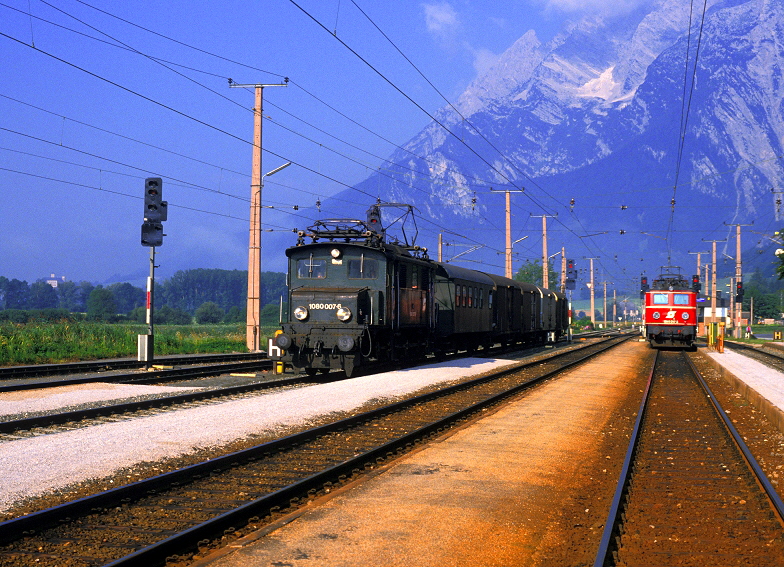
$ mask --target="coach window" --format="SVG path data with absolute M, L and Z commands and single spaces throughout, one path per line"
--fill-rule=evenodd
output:
M 656 305 L 667 305 L 668 303 L 668 294 L 664 294 L 660 293 L 659 294 L 655 293 L 654 295 L 653 293 L 653 304 Z
M 456 284 L 455 289 L 455 307 L 459 307 L 460 306 L 461 296 L 461 286 Z
M 348 259 L 348 279 L 376 279 L 378 275 L 378 262 L 374 259 L 366 259 L 363 253 L 359 259 Z
M 484 301 L 483 293 L 483 289 L 480 288 L 479 293 L 479 299 L 478 308 L 483 308 L 483 299 Z
M 689 305 L 689 294 L 675 293 L 677 294 L 673 294 L 673 305 Z
M 493 300 L 494 294 L 493 290 L 490 290 L 488 294 L 488 308 L 491 309 L 492 309 L 493 305 Z
M 473 307 L 473 296 L 474 288 L 469 286 L 468 291 L 468 308 Z
M 322 279 L 326 278 L 326 259 L 314 259 L 312 253 L 308 259 L 301 259 L 297 260 L 297 276 L 301 279 Z

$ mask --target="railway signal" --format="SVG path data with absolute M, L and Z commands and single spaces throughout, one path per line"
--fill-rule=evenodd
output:
M 164 235 L 162 222 L 167 220 L 168 203 L 162 200 L 162 178 L 153 177 L 145 179 L 144 196 L 144 221 L 141 228 L 141 244 L 150 248 L 150 274 L 147 281 L 147 292 L 146 301 L 148 332 L 144 334 L 139 334 L 137 338 L 138 361 L 145 362 L 147 369 L 151 367 L 154 357 L 154 323 L 153 318 L 154 306 L 153 302 L 154 288 L 155 248 L 162 245 Z
M 566 278 L 565 285 L 566 289 L 571 290 L 576 289 L 577 270 L 573 259 L 567 259 Z
M 640 298 L 643 299 L 645 295 L 645 294 L 650 288 L 647 276 L 641 276 L 641 285 Z
M 695 293 L 699 293 L 701 290 L 701 286 L 699 274 L 696 274 L 692 276 L 692 289 Z
M 162 178 L 148 178 L 145 180 L 144 199 L 144 221 L 141 228 L 141 245 L 149 247 L 156 247 L 162 245 L 163 237 L 163 227 L 162 222 L 167 220 L 167 215 L 168 203 L 162 200 Z
M 147 178 L 145 182 L 144 207 L 144 220 L 151 223 L 167 221 L 167 202 L 162 200 L 162 178 Z
M 141 245 L 149 247 L 154 247 L 161 246 L 164 234 L 163 233 L 163 225 L 156 222 L 143 222 L 141 230 Z
M 372 205 L 368 211 L 367 215 L 368 225 L 370 230 L 378 234 L 382 234 L 383 232 L 381 221 L 381 213 L 380 208 L 376 205 Z
M 736 284 L 736 292 L 735 301 L 738 302 L 742 302 L 743 300 L 744 291 L 743 286 L 743 282 L 739 280 Z

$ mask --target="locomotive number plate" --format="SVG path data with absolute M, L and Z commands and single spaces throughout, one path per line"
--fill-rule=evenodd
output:
M 335 309 L 339 309 L 343 306 L 339 303 L 310 303 L 308 305 L 309 309 L 314 310 L 319 310 L 323 309 L 330 310 Z

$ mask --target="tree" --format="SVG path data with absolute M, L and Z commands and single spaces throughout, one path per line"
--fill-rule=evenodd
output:
M 215 302 L 205 302 L 196 310 L 195 315 L 196 322 L 199 324 L 215 324 L 220 322 L 224 317 L 224 310 L 219 307 Z
M 106 286 L 113 294 L 118 313 L 129 313 L 136 308 L 145 305 L 145 291 L 128 283 L 116 283 Z
M 5 289 L 5 309 L 26 309 L 29 295 L 29 287 L 26 281 L 21 281 L 17 279 L 8 280 Z
M 155 323 L 164 324 L 188 325 L 192 323 L 192 318 L 189 313 L 183 310 L 165 305 L 158 309 L 156 309 L 153 315 Z
M 58 297 L 57 292 L 52 286 L 47 283 L 42 281 L 32 283 L 29 290 L 28 303 L 28 309 L 48 309 L 58 307 Z
M 113 295 L 111 291 L 99 285 L 91 292 L 87 300 L 87 314 L 89 319 L 104 320 L 109 320 L 117 314 L 116 306 Z
M 242 322 L 246 321 L 246 317 L 245 310 L 240 308 L 236 306 L 232 306 L 225 315 L 224 320 L 225 323 L 235 323 Z
M 88 282 L 82 282 L 78 283 L 67 281 L 59 284 L 57 290 L 59 302 L 58 303 L 59 307 L 69 310 L 71 312 L 76 312 L 83 313 L 87 311 L 87 299 L 95 287 Z
M 542 266 L 538 260 L 531 261 L 527 260 L 514 276 L 515 280 L 536 285 L 541 286 L 543 281 Z M 548 270 L 549 288 L 557 288 L 558 277 L 552 267 L 552 263 L 548 261 Z
M 280 321 L 280 303 L 270 303 L 263 307 L 260 314 L 261 323 L 265 325 L 278 325 Z M 287 304 L 283 303 L 283 312 L 287 313 Z

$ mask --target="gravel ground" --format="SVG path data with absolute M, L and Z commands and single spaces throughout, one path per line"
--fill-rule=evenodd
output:
M 79 406 L 94 402 L 104 402 L 114 400 L 129 399 L 140 396 L 181 393 L 200 390 L 200 388 L 99 383 L 74 385 L 53 388 L 0 393 L 0 416 L 23 415 L 50 411 Z
M 370 402 L 393 399 L 431 386 L 486 372 L 516 363 L 512 360 L 468 358 L 454 361 L 362 377 L 275 393 L 262 394 L 254 398 L 171 412 L 154 416 L 122 421 L 48 435 L 0 443 L 0 470 L 6 471 L 0 478 L 0 514 L 8 515 L 9 510 L 32 498 L 62 491 L 76 483 L 108 477 L 121 470 L 132 472 L 138 466 L 231 444 L 237 440 L 256 435 L 285 434 L 293 426 L 303 426 L 328 416 L 350 412 Z M 104 384 L 69 392 L 60 399 L 70 405 L 81 403 L 74 395 L 114 397 L 113 389 Z M 137 389 L 136 396 L 158 386 L 123 386 Z M 15 404 L 14 413 L 34 411 Z M 33 395 L 26 400 L 32 406 L 38 402 Z M 121 397 L 129 397 L 126 390 Z M 25 400 L 12 400 L 21 404 Z

